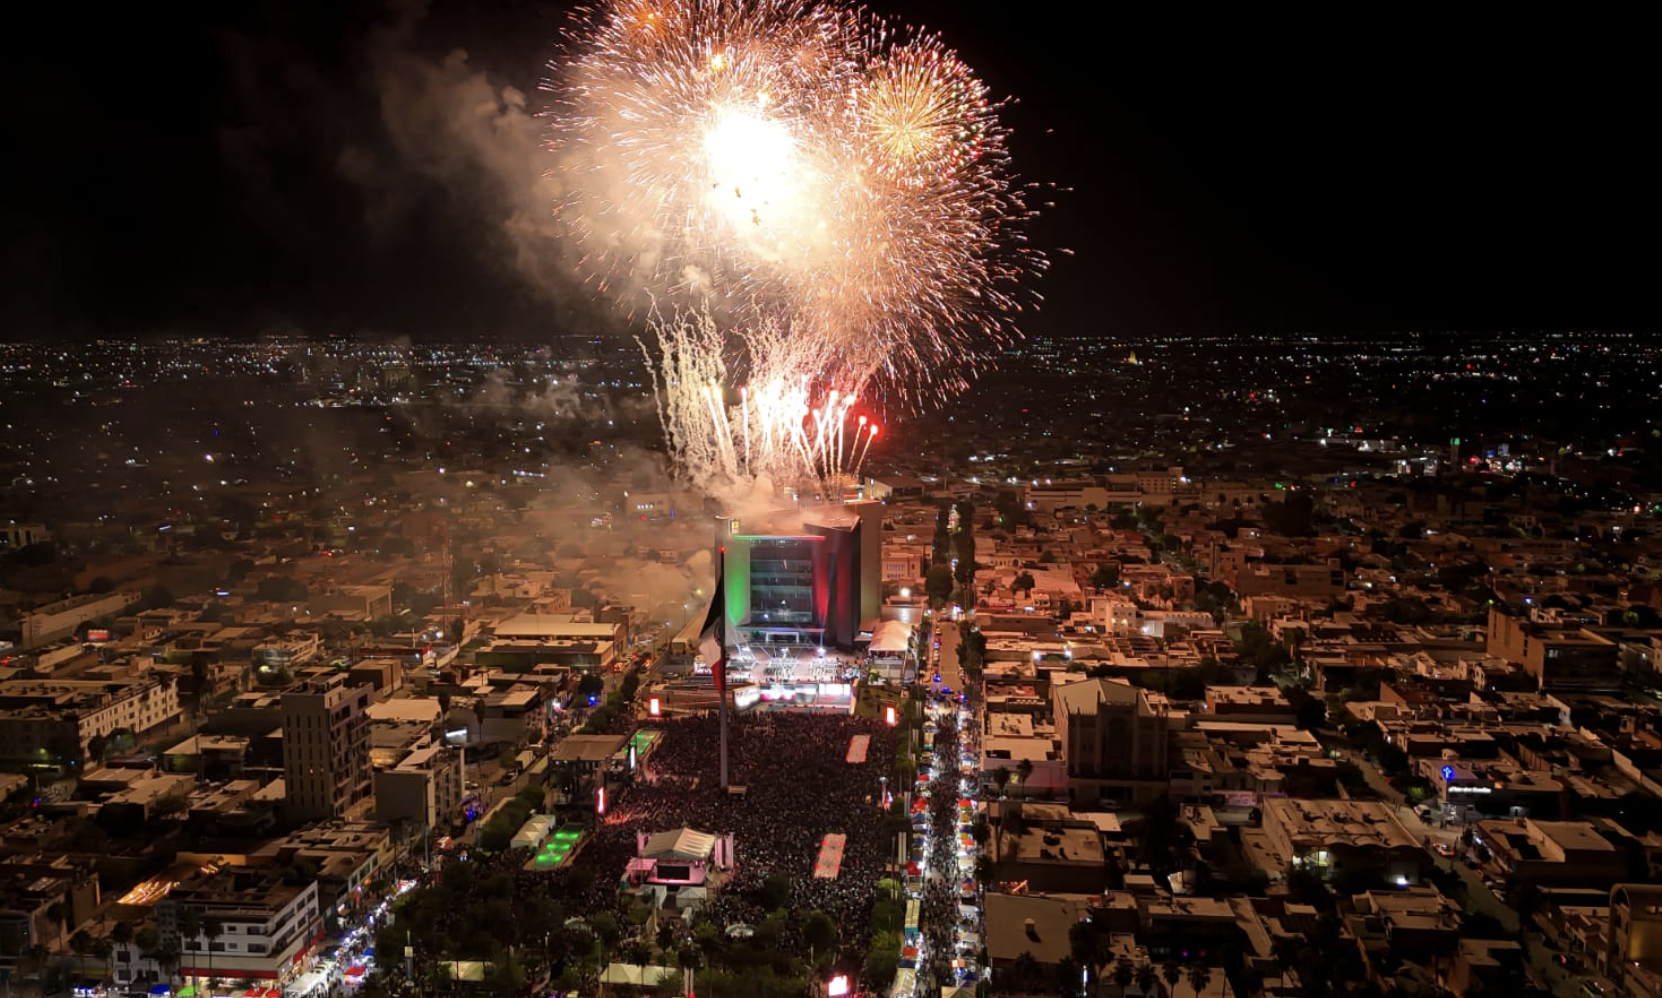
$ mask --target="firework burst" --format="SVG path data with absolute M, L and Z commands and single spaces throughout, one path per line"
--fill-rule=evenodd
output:
M 660 392 L 691 392 L 681 352 L 693 346 L 713 354 L 696 362 L 749 386 L 738 423 L 708 397 L 664 404 L 666 431 L 683 441 L 727 426 L 740 437 L 772 431 L 753 424 L 759 410 L 799 413 L 776 421 L 777 427 L 827 423 L 846 400 L 875 393 L 916 406 L 922 391 L 949 388 L 1011 336 L 1027 295 L 1023 278 L 1046 264 L 1020 237 L 1030 214 L 1023 191 L 1012 186 L 999 107 L 975 75 L 933 35 L 900 31 L 834 0 L 609 0 L 583 11 L 554 71 L 553 145 L 570 191 L 556 209 L 592 283 L 629 303 L 702 309 L 696 336 L 682 320 L 658 324 Z M 742 475 L 742 448 L 730 440 L 687 460 L 727 461 Z M 827 468 L 819 443 L 797 458 Z M 675 420 L 708 420 L 697 434 Z M 850 442 L 839 423 L 839 447 Z

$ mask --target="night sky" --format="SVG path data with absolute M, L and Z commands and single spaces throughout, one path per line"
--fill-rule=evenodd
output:
M 1518 20 L 1515 8 L 1466 21 L 1341 19 L 1338 11 L 1274 20 L 1260 8 L 1227 17 L 1181 9 L 1158 21 L 1111 4 L 892 1 L 873 4 L 877 12 L 939 29 L 999 94 L 1013 95 L 1014 159 L 1022 176 L 1066 188 L 1033 235 L 1056 258 L 1032 332 L 1087 335 L 1495 329 L 1659 329 L 1657 161 L 1650 147 L 1659 113 L 1641 26 L 1559 9 L 1551 21 Z M 566 15 L 562 3 L 343 3 L 59 6 L 9 56 L 12 100 L 0 236 L 5 241 L 0 339 L 42 339 L 161 334 L 244 336 L 275 332 L 429 339 L 529 338 L 600 325 L 588 296 L 526 232 L 547 209 L 537 198 L 536 87 Z M 525 110 L 502 96 L 508 86 L 527 95 Z

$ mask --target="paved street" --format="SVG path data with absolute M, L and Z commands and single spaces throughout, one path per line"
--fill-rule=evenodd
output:
M 1380 798 L 1394 807 L 1397 815 L 1408 831 L 1423 843 L 1438 841 L 1456 845 L 1460 836 L 1460 827 L 1442 828 L 1424 823 L 1413 809 L 1407 806 L 1401 793 L 1391 786 L 1377 767 L 1356 752 L 1347 750 L 1342 757 L 1358 766 L 1367 784 Z M 1483 881 L 1479 873 L 1462 862 L 1447 859 L 1433 852 L 1433 861 L 1444 870 L 1453 869 L 1463 881 L 1472 910 L 1497 919 L 1506 930 L 1516 932 L 1519 926 L 1519 916 L 1515 910 L 1498 899 Z
M 942 684 L 956 691 L 963 691 L 966 687 L 965 677 L 962 672 L 959 654 L 961 640 L 958 623 L 950 621 L 944 613 L 938 617 L 936 635 L 940 642 L 940 646 L 935 664 L 942 677 Z

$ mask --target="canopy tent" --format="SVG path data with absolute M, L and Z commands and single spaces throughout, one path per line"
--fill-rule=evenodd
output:
M 903 622 L 890 620 L 881 622 L 874 631 L 868 650 L 870 654 L 904 655 L 910 648 L 913 627 Z
M 662 860 L 697 861 L 708 861 L 713 853 L 717 836 L 684 828 L 656 833 L 648 837 L 641 851 L 642 858 Z
M 600 975 L 600 983 L 607 984 L 649 988 L 654 987 L 667 978 L 679 977 L 681 972 L 674 968 L 651 965 L 639 965 L 623 963 L 610 963 Z

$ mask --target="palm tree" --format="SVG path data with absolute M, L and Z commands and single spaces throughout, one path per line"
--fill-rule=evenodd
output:
M 1160 977 L 1152 962 L 1144 962 L 1136 967 L 1135 976 L 1135 981 L 1140 992 L 1145 996 L 1152 994 Z
M 150 954 L 164 973 L 169 990 L 171 996 L 176 974 L 181 964 L 182 955 L 177 941 L 167 941 Z
M 1011 770 L 1005 767 L 999 767 L 994 770 L 993 777 L 1000 799 L 1004 797 L 1012 776 Z
M 202 928 L 202 916 L 199 910 L 187 908 L 182 913 L 179 922 L 179 941 L 176 947 L 180 952 L 182 966 L 183 951 L 187 948 L 185 944 L 188 940 L 188 949 L 195 953 L 200 951 Z M 196 959 L 193 954 L 192 961 L 195 970 Z
M 1062 996 L 1076 996 L 1080 994 L 1083 971 L 1081 963 L 1071 956 L 1064 956 L 1057 962 L 1055 974 L 1058 990 Z
M 52 920 L 59 928 L 58 950 L 66 948 L 65 939 L 68 921 L 71 916 L 71 907 L 62 901 L 57 901 L 48 906 L 47 911 L 48 918 Z
M 1115 961 L 1112 973 L 1112 979 L 1119 988 L 1122 994 L 1132 983 L 1136 974 L 1136 969 L 1128 956 L 1121 956 Z
M 84 958 L 93 954 L 95 947 L 95 938 L 87 931 L 81 928 L 69 938 L 69 947 L 79 958 L 76 963 L 77 972 L 84 973 Z
M 1197 998 L 1205 991 L 1211 980 L 1211 968 L 1204 962 L 1196 962 L 1188 967 L 1188 981 Z
M 210 916 L 203 920 L 202 932 L 208 941 L 208 964 L 210 988 L 213 980 L 213 943 L 223 935 L 224 929 L 223 924 L 220 919 Z
M 104 972 L 103 979 L 107 987 L 113 975 L 112 959 L 114 948 L 112 941 L 108 935 L 95 937 L 92 942 L 91 954 L 101 959 L 104 964 Z
M 1160 974 L 1167 984 L 1170 998 L 1175 998 L 1177 984 L 1183 976 L 1183 966 L 1175 959 L 1168 959 L 1164 964 Z
M 106 939 L 107 943 L 113 952 L 116 946 L 127 948 L 133 944 L 135 933 L 132 924 L 124 921 L 116 921 Z M 129 960 L 133 959 L 130 954 Z
M 1020 785 L 1023 789 L 1023 795 L 1027 793 L 1026 788 L 1033 772 L 1034 766 L 1031 759 L 1024 758 L 1018 763 L 1017 770 Z
M 1029 991 L 1041 984 L 1043 975 L 1041 966 L 1030 951 L 1024 951 L 1014 959 L 1011 969 L 1014 987 L 1021 991 Z

